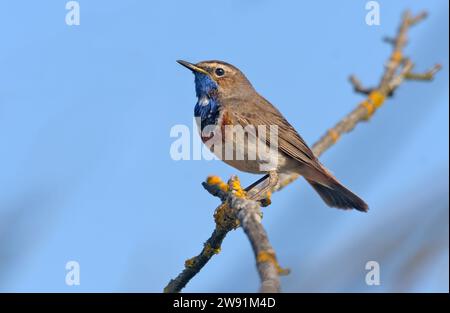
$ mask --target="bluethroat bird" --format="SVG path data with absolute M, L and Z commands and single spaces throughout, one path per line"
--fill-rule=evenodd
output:
M 329 206 L 344 209 L 355 209 L 366 212 L 369 206 L 360 198 L 340 183 L 319 161 L 299 134 L 275 107 L 258 93 L 243 73 L 237 67 L 222 61 L 205 61 L 194 64 L 181 60 L 177 62 L 192 71 L 195 77 L 195 89 L 198 100 L 195 106 L 194 114 L 198 121 L 200 133 L 203 141 L 217 156 L 230 165 L 241 171 L 259 174 L 267 174 L 258 183 L 267 180 L 265 187 L 260 188 L 259 196 L 263 195 L 277 185 L 280 175 L 298 174 L 304 177 L 325 202 Z M 239 139 L 234 136 L 223 135 L 223 130 L 229 126 L 239 126 L 243 127 L 252 126 L 259 129 L 260 125 L 267 126 L 276 126 L 276 132 L 277 147 L 271 155 L 276 161 L 272 167 L 265 166 L 268 158 L 255 157 L 247 158 L 255 148 L 248 144 L 250 135 L 258 145 L 268 148 L 268 142 L 266 138 L 262 139 L 256 138 L 259 130 L 250 134 L 246 133 L 246 137 Z M 223 147 L 230 139 L 233 153 L 242 152 L 245 158 L 223 158 Z M 223 144 L 220 149 L 216 149 L 219 142 Z M 240 151 L 246 149 L 250 151 Z

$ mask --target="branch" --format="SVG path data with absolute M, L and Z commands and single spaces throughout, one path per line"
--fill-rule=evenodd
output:
M 259 202 L 253 200 L 247 199 L 247 194 L 242 188 L 237 177 L 233 176 L 228 183 L 228 188 L 226 188 L 223 182 L 216 177 L 210 177 L 207 182 L 203 184 L 206 190 L 210 192 L 211 194 L 220 198 L 232 214 L 232 216 L 237 218 L 238 224 L 242 227 L 248 238 L 252 246 L 257 263 L 258 272 L 261 278 L 261 292 L 280 292 L 279 274 L 286 274 L 287 270 L 282 270 L 276 259 L 275 252 L 270 243 L 267 235 L 261 223 L 261 214 Z
M 434 77 L 434 75 L 443 67 L 439 64 L 436 64 L 434 67 L 427 71 L 423 73 L 411 73 L 413 72 L 406 73 L 405 78 L 405 79 L 412 80 L 416 80 L 431 81 Z
M 365 88 L 357 77 L 353 75 L 352 74 L 349 78 L 350 83 L 353 85 L 354 90 L 356 93 L 360 93 L 365 95 L 369 95 L 373 90 L 373 88 Z
M 208 191 L 222 200 L 222 204 L 216 208 L 214 215 L 216 226 L 210 238 L 206 241 L 200 254 L 186 261 L 184 270 L 164 288 L 164 292 L 180 292 L 190 280 L 198 273 L 214 254 L 219 253 L 221 244 L 228 232 L 242 226 L 250 241 L 257 261 L 257 265 L 262 284 L 261 291 L 279 291 L 280 287 L 278 274 L 287 272 L 280 268 L 277 262 L 274 251 L 270 245 L 265 232 L 260 222 L 260 215 L 259 204 L 251 199 L 252 192 L 258 188 L 259 182 L 244 190 L 232 186 L 239 181 L 235 177 L 231 179 L 228 185 L 216 177 L 210 177 L 207 182 L 203 184 Z M 313 145 L 312 150 L 317 157 L 336 143 L 343 134 L 351 131 L 361 122 L 369 120 L 373 115 L 384 103 L 386 98 L 390 97 L 405 79 L 431 80 L 441 67 L 437 65 L 429 71 L 423 74 L 417 74 L 411 73 L 414 65 L 409 59 L 404 57 L 402 52 L 407 42 L 407 33 L 410 27 L 417 24 L 425 18 L 427 14 L 423 12 L 414 17 L 407 10 L 403 15 L 396 37 L 388 40 L 393 46 L 393 50 L 386 64 L 384 73 L 377 87 L 372 89 L 363 88 L 361 83 L 354 76 L 351 80 L 356 92 L 366 95 L 366 99 L 361 102 L 356 108 L 330 129 Z M 294 174 L 286 178 L 275 187 L 273 192 L 281 189 L 298 178 L 298 175 Z M 265 203 L 270 203 L 270 199 L 266 199 Z

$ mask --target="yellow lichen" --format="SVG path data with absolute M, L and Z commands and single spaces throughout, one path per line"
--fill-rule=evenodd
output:
M 268 251 L 262 251 L 258 253 L 257 258 L 256 258 L 258 263 L 269 262 L 273 264 L 276 268 L 279 275 L 285 275 L 289 274 L 290 270 L 289 269 L 285 269 L 280 266 L 277 260 L 274 252 Z
M 235 178 L 230 179 L 229 184 L 229 188 L 233 191 L 234 195 L 240 198 L 242 198 L 246 197 L 246 193 L 244 189 L 243 189 L 237 176 L 233 177 Z
M 369 95 L 367 99 L 359 105 L 363 107 L 367 110 L 367 114 L 365 118 L 367 120 L 372 116 L 376 109 L 378 109 L 383 104 L 385 99 L 385 95 L 378 90 L 372 90 Z
M 374 112 L 375 110 L 375 109 L 374 105 L 370 102 L 366 100 L 360 104 L 360 105 L 365 108 L 366 108 L 367 112 L 367 114 L 365 118 L 366 120 L 370 118 Z
M 185 262 L 185 266 L 186 268 L 190 268 L 194 266 L 196 258 L 194 256 L 193 258 L 187 259 Z
M 385 99 L 385 97 L 382 93 L 377 90 L 373 90 L 369 95 L 368 98 L 375 107 L 375 108 L 379 108 L 383 103 Z
M 328 133 L 331 138 L 333 142 L 334 143 L 335 143 L 339 140 L 340 136 L 340 135 L 336 130 L 332 129 L 331 128 L 328 132 Z
M 271 199 L 267 198 L 263 198 L 265 199 L 262 199 L 260 203 L 262 207 L 266 207 L 270 206 L 272 202 Z
M 226 183 L 222 183 L 217 186 L 223 191 L 226 192 L 228 192 L 228 185 Z
M 216 176 L 208 176 L 206 182 L 207 184 L 211 185 L 215 185 L 220 189 L 225 192 L 229 191 L 228 190 L 228 185 L 224 182 L 222 181 L 220 177 Z
M 395 62 L 399 63 L 403 60 L 403 56 L 401 52 L 402 51 L 396 50 L 391 56 L 391 60 Z
M 227 209 L 227 205 L 228 204 L 224 203 L 217 208 L 214 214 L 215 223 L 218 225 L 222 225 L 225 217 L 225 210 Z
M 262 207 L 266 207 L 270 205 L 272 203 L 271 198 L 272 192 L 269 191 L 266 195 L 266 198 L 263 198 L 260 202 L 260 203 Z
M 229 214 L 231 214 L 230 209 L 227 203 L 222 203 L 216 210 L 214 214 L 214 219 L 217 226 L 222 228 L 225 229 L 234 229 L 238 228 L 240 224 L 238 219 L 234 218 Z
M 207 183 L 211 185 L 213 185 L 220 184 L 222 181 L 220 177 L 216 176 L 208 176 L 207 179 Z
M 211 256 L 211 255 L 220 253 L 220 247 L 213 248 L 209 243 L 206 243 L 204 247 L 204 254 Z

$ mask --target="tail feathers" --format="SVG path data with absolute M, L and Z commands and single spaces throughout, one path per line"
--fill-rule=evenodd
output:
M 330 186 L 326 186 L 314 181 L 308 180 L 311 185 L 325 202 L 328 206 L 344 209 L 351 209 L 353 208 L 359 211 L 366 212 L 368 211 L 368 205 L 360 198 L 338 182 L 336 181 Z

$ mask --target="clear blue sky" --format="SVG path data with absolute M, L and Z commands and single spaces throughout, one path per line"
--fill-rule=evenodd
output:
M 0 238 L 0 291 L 159 291 L 183 268 L 184 260 L 198 253 L 213 228 L 212 213 L 219 201 L 206 193 L 200 184 L 210 173 L 226 178 L 237 171 L 218 161 L 173 161 L 169 155 L 171 127 L 177 124 L 191 125 L 195 100 L 193 76 L 174 61 L 184 59 L 195 62 L 207 59 L 222 59 L 238 66 L 265 97 L 277 106 L 310 145 L 362 99 L 350 87 L 346 78 L 354 72 L 367 85 L 377 84 L 391 48 L 380 39 L 395 33 L 402 11 L 408 7 L 414 12 L 427 9 L 431 17 L 410 31 L 410 44 L 404 52 L 413 59 L 419 72 L 438 62 L 445 66 L 432 83 L 406 82 L 368 124 L 362 124 L 321 158 L 340 180 L 366 200 L 371 208 L 370 213 L 344 212 L 326 207 L 310 187 L 300 180 L 273 197 L 273 204 L 264 211 L 264 222 L 282 265 L 291 268 L 292 274 L 281 279 L 285 291 L 448 291 L 448 125 L 448 1 L 380 1 L 381 26 L 365 25 L 365 1 L 132 1 L 81 0 L 81 26 L 65 25 L 65 1 L 2 1 L 0 13 Z M 258 281 L 251 249 L 241 229 L 228 236 L 222 250 L 188 286 L 185 291 L 257 291 Z M 366 261 L 380 262 L 382 285 L 371 288 L 364 283 Z M 80 262 L 81 285 L 65 285 L 65 264 L 72 259 Z M 239 174 L 246 185 L 258 176 Z

